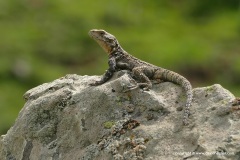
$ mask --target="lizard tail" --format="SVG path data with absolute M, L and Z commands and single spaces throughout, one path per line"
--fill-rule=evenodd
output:
M 185 91 L 186 93 L 187 98 L 185 107 L 184 111 L 184 115 L 183 120 L 184 125 L 187 125 L 188 123 L 188 118 L 190 114 L 190 108 L 193 98 L 192 87 L 190 82 L 184 77 L 179 74 L 169 70 L 161 68 L 155 72 L 155 74 L 154 78 L 159 79 L 161 79 L 173 82 L 180 85 Z

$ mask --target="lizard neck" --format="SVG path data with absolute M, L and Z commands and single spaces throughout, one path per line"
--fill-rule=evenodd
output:
M 121 47 L 117 42 L 116 45 L 112 47 L 111 52 L 110 50 L 109 55 L 111 55 L 117 52 L 125 53 L 124 52 L 124 51 L 122 47 Z

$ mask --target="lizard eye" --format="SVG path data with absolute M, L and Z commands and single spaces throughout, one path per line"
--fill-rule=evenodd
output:
M 100 35 L 104 35 L 104 32 L 102 30 L 100 33 L 99 31 Z

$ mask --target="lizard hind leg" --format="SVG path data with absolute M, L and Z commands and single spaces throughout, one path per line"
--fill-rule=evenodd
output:
M 151 78 L 154 73 L 153 69 L 152 69 L 147 66 L 139 66 L 141 67 L 136 67 L 132 69 L 133 78 L 138 82 L 136 86 L 134 86 L 131 88 L 130 88 L 131 90 L 139 87 L 143 89 L 145 91 L 146 91 L 152 88 L 152 84 L 149 78 L 150 76 Z

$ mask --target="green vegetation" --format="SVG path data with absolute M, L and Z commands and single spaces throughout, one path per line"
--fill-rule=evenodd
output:
M 104 126 L 104 128 L 109 129 L 116 123 L 112 121 L 108 121 L 103 124 Z
M 240 78 L 240 42 L 240 2 L 233 0 L 203 0 L 199 1 L 193 0 L 180 1 L 156 0 L 149 1 L 137 0 L 128 1 L 128 0 L 115 1 L 105 0 L 99 1 L 87 0 L 74 0 L 70 1 L 58 0 L 45 1 L 37 0 L 31 1 L 27 0 L 11 1 L 2 1 L 0 3 L 0 53 L 1 53 L 0 64 L 0 134 L 4 134 L 14 122 L 18 113 L 24 104 L 24 100 L 21 98 L 24 93 L 31 88 L 46 82 L 51 81 L 67 74 L 75 73 L 81 75 L 85 75 L 102 74 L 107 67 L 107 56 L 95 42 L 87 36 L 88 31 L 93 28 L 103 28 L 116 36 L 126 51 L 142 59 L 152 63 L 178 72 L 185 76 L 192 82 L 194 87 L 210 85 L 214 83 L 219 83 L 235 94 L 239 96 Z

